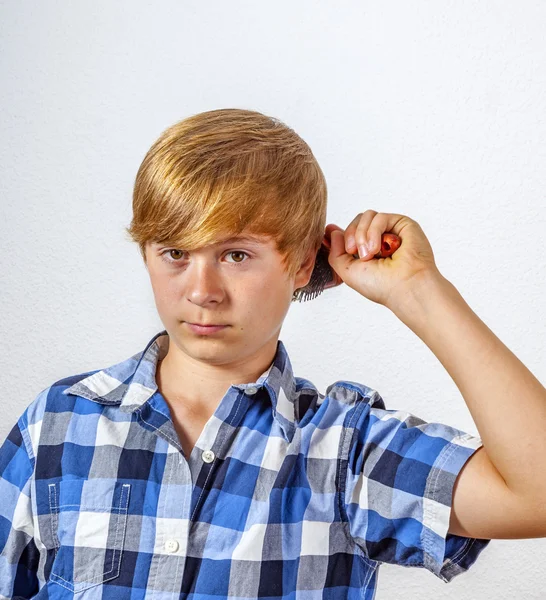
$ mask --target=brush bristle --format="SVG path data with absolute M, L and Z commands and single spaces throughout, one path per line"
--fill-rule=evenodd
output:
M 311 277 L 307 285 L 295 292 L 294 299 L 300 302 L 309 300 L 315 298 L 324 291 L 326 285 L 334 279 L 334 273 L 328 261 L 329 250 L 322 244 L 317 253 L 315 264 Z

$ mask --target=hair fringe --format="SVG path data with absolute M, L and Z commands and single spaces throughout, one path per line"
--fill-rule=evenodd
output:
M 164 130 L 148 151 L 138 169 L 133 190 L 133 218 L 126 232 L 132 242 L 138 243 L 142 258 L 146 263 L 146 244 L 154 242 L 192 250 L 220 239 L 245 232 L 270 236 L 274 239 L 286 272 L 291 276 L 295 275 L 311 249 L 318 251 L 323 238 L 326 221 L 327 187 L 324 175 L 309 146 L 296 132 L 278 119 L 255 111 L 233 108 L 226 108 L 198 113 L 180 121 Z

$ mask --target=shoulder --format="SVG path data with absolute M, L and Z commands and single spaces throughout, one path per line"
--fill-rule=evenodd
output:
M 48 427 L 55 427 L 57 421 L 61 420 L 65 421 L 68 413 L 78 412 L 83 402 L 90 404 L 87 399 L 72 395 L 67 395 L 63 392 L 100 370 L 97 369 L 68 376 L 54 382 L 41 390 L 28 405 L 18 420 L 18 425 L 28 448 L 32 450 L 32 454 L 36 456 L 42 429 L 45 421 Z
M 365 406 L 376 406 L 380 408 L 385 408 L 383 400 L 379 394 L 375 389 L 369 387 L 363 383 L 346 380 L 338 380 L 328 386 L 326 390 L 326 397 L 336 404 L 353 410 L 357 407 L 363 408 Z
M 27 407 L 25 413 L 29 423 L 33 423 L 43 418 L 44 412 L 64 412 L 73 408 L 77 396 L 64 393 L 70 388 L 91 376 L 101 370 L 97 369 L 65 377 L 54 382 L 41 390 Z
M 296 380 L 298 393 L 297 402 L 298 413 L 303 420 L 308 421 L 313 416 L 313 420 L 323 420 L 330 425 L 354 426 L 360 419 L 363 413 L 367 413 L 372 406 L 381 409 L 385 409 L 384 401 L 377 391 L 363 383 L 347 380 L 338 380 L 328 385 L 322 394 L 313 383 L 306 379 L 297 376 Z

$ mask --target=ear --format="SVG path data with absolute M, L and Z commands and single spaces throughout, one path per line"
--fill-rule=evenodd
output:
M 146 270 L 150 270 L 148 268 L 148 261 L 147 263 L 148 257 L 148 244 L 146 243 L 145 247 L 144 245 L 143 255 L 142 257 Z
M 315 266 L 315 262 L 318 250 L 312 249 L 308 253 L 304 261 L 301 265 L 296 275 L 295 280 L 295 285 L 296 289 L 303 287 L 308 283 L 310 279 Z

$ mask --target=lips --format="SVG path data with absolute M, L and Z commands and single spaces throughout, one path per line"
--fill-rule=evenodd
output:
M 213 326 L 212 325 L 206 326 L 202 326 L 186 322 L 188 329 L 194 333 L 201 336 L 214 335 L 222 331 L 228 327 L 227 325 Z

